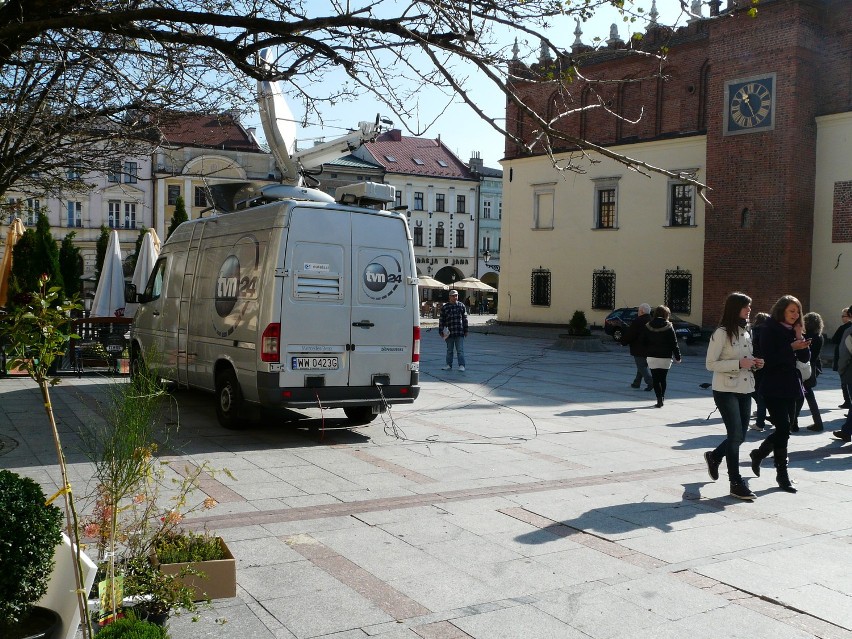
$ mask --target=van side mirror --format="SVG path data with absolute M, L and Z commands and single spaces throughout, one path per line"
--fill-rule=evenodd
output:
M 150 301 L 150 297 L 144 293 L 138 293 L 136 296 L 136 302 L 142 304 L 146 303 Z
M 125 282 L 124 291 L 125 302 L 135 302 L 137 297 L 136 289 L 135 285 L 129 282 Z

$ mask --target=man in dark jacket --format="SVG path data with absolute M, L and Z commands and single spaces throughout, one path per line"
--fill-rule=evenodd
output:
M 841 381 L 852 387 L 852 327 L 848 327 L 842 335 L 839 345 L 838 371 L 841 376 Z M 848 443 L 852 440 L 852 410 L 850 410 L 844 423 L 840 430 L 833 431 L 834 437 Z
M 642 330 L 651 319 L 650 311 L 652 310 L 648 303 L 642 303 L 638 308 L 638 317 L 627 327 L 622 336 L 621 343 L 630 347 L 630 352 L 634 359 L 637 371 L 633 382 L 631 388 L 639 388 L 643 379 L 646 385 L 644 391 L 651 391 L 653 387 L 652 377 L 647 362 L 647 354 L 644 349 L 639 338 Z

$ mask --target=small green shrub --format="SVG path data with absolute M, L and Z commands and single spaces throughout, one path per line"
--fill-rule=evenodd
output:
M 98 634 L 98 639 L 166 639 L 168 635 L 165 628 L 152 623 L 131 617 L 119 619 L 103 627 Z
M 584 336 L 592 335 L 588 327 L 588 323 L 584 312 L 580 310 L 576 310 L 569 322 L 569 331 L 571 335 Z
M 197 562 L 213 560 L 220 560 L 225 558 L 221 545 L 216 537 L 206 532 L 202 533 L 195 533 L 191 532 L 171 532 L 158 536 L 154 544 L 155 551 L 160 562 L 165 564 L 189 562 Z
M 60 543 L 62 514 L 59 508 L 45 504 L 46 498 L 42 489 L 35 481 L 7 470 L 0 470 L 0 555 L 0 636 L 4 625 L 15 623 L 45 594 L 54 563 L 53 559 L 56 546 Z

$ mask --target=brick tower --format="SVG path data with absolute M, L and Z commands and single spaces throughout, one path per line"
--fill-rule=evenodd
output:
M 831 110 L 829 67 L 826 63 L 825 32 L 832 14 L 841 12 L 841 3 L 822 0 L 762 0 L 755 19 L 742 14 L 710 24 L 708 48 L 710 71 L 708 90 L 707 172 L 714 190 L 710 196 L 714 206 L 706 218 L 703 324 L 712 324 L 724 298 L 732 290 L 742 290 L 754 298 L 753 312 L 768 311 L 780 291 L 799 297 L 805 309 L 809 308 L 815 174 L 816 116 Z

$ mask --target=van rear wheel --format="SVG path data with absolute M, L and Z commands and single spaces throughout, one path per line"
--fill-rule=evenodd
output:
M 245 409 L 243 397 L 237 378 L 233 370 L 228 369 L 219 373 L 216 378 L 216 412 L 219 423 L 226 429 L 240 429 L 245 427 L 245 422 L 243 414 Z
M 371 406 L 359 406 L 355 407 L 348 407 L 343 409 L 345 414 L 350 422 L 354 425 L 361 425 L 371 423 L 377 416 L 377 414 L 373 413 Z

